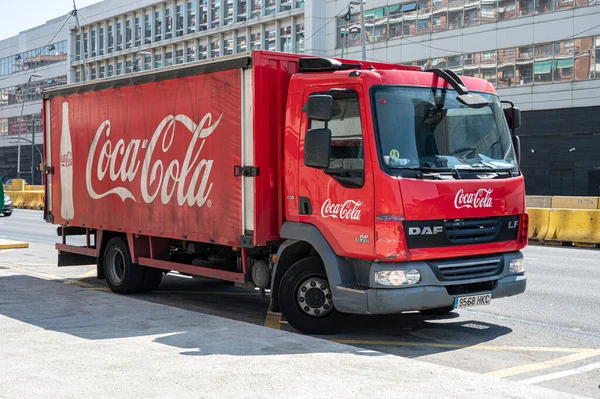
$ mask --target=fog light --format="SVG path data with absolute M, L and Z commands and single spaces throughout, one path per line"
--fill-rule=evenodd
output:
M 514 259 L 511 261 L 509 269 L 511 273 L 521 273 L 525 272 L 524 263 L 524 259 L 522 258 L 518 258 L 520 259 Z
M 381 271 L 376 273 L 375 279 L 378 284 L 386 286 L 393 286 L 408 285 L 415 284 L 419 282 L 421 277 L 419 270 L 414 269 L 403 271 L 404 270 L 385 271 Z

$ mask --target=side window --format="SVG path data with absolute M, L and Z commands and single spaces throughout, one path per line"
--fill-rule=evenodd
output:
M 309 128 L 327 128 L 331 130 L 331 161 L 328 172 L 345 171 L 351 173 L 364 171 L 364 145 L 358 95 L 356 91 L 344 90 L 344 95 L 339 97 L 334 95 L 333 102 L 333 115 L 331 120 L 326 123 L 321 121 L 309 120 Z M 313 93 L 316 94 L 325 94 L 323 93 Z

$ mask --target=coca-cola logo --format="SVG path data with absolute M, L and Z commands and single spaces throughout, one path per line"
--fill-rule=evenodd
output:
M 480 189 L 475 192 L 469 193 L 465 193 L 463 189 L 460 189 L 457 193 L 455 197 L 454 204 L 455 208 L 459 209 L 464 208 L 491 208 L 493 200 L 491 196 L 493 189 Z
M 69 167 L 73 165 L 72 155 L 71 151 L 67 151 L 69 152 L 60 155 L 60 166 L 63 167 Z
M 140 173 L 139 182 L 142 202 L 151 203 L 158 197 L 163 204 L 169 203 L 174 195 L 178 204 L 202 207 L 207 201 L 213 185 L 209 183 L 213 160 L 202 158 L 202 150 L 208 137 L 215 131 L 221 120 L 223 113 L 213 123 L 211 114 L 207 113 L 197 125 L 191 118 L 183 114 L 166 116 L 159 124 L 150 139 L 132 139 L 127 144 L 123 138 L 114 143 L 110 140 L 111 132 L 111 123 L 106 119 L 99 127 L 91 144 L 86 167 L 86 190 L 93 199 L 99 199 L 112 194 L 118 195 L 123 202 L 128 198 L 138 203 L 138 200 L 126 186 L 126 183 L 132 183 Z M 183 127 L 185 132 L 190 138 L 184 158 L 162 157 L 169 160 L 167 165 L 159 156 L 171 152 L 177 131 L 175 127 Z M 94 188 L 92 182 L 94 175 L 99 183 L 107 178 L 112 182 L 110 190 L 98 193 Z M 101 138 L 106 139 L 100 148 Z M 180 152 L 172 151 L 174 155 Z
M 335 203 L 328 199 L 322 204 L 321 210 L 321 216 L 326 218 L 330 218 L 346 220 L 360 220 L 361 214 L 360 206 L 364 203 L 361 201 L 348 200 L 343 203 Z

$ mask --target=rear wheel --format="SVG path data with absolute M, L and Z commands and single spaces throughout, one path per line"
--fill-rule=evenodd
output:
M 154 290 L 158 288 L 162 280 L 163 270 L 149 267 L 145 267 L 145 277 L 143 286 L 142 291 L 145 292 L 149 292 Z
M 283 315 L 290 325 L 304 333 L 325 335 L 337 333 L 343 326 L 345 315 L 337 311 L 333 304 L 331 291 L 322 261 L 317 257 L 309 257 L 301 260 L 292 265 L 286 272 L 281 281 L 278 300 Z
M 428 309 L 423 310 L 419 311 L 423 314 L 428 315 L 444 315 L 453 311 L 455 307 L 451 306 L 445 306 L 447 307 L 443 307 Z
M 2 214 L 6 217 L 8 217 L 12 215 L 12 212 L 6 212 Z
M 128 247 L 124 239 L 120 237 L 116 237 L 109 240 L 106 246 L 104 256 L 104 271 L 108 287 L 114 292 L 121 294 L 128 294 L 142 291 L 146 277 L 144 268 L 136 264 L 132 263 Z

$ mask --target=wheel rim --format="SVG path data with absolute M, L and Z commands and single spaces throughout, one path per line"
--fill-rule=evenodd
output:
M 326 279 L 322 276 L 309 276 L 298 285 L 296 292 L 296 297 L 297 305 L 302 312 L 313 317 L 323 317 L 332 312 L 334 308 L 333 306 L 332 297 L 329 285 Z
M 125 269 L 125 262 L 124 255 L 121 249 L 117 247 L 112 247 L 109 252 L 106 259 L 108 267 L 107 271 L 111 280 L 116 284 L 120 284 L 123 280 Z

